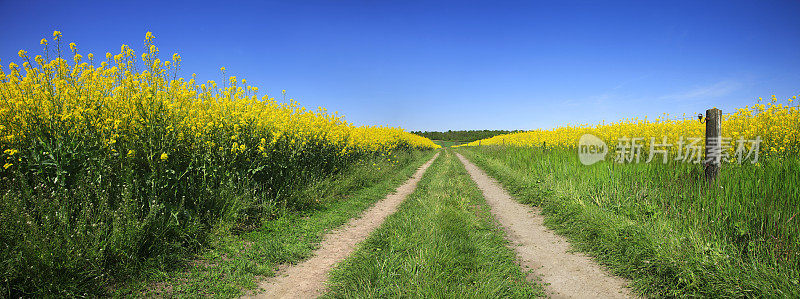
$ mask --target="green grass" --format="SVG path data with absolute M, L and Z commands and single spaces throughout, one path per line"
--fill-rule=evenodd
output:
M 368 297 L 404 297 L 447 298 L 461 297 L 472 298 L 529 297 L 544 296 L 540 285 L 526 282 L 526 275 L 515 262 L 515 256 L 493 219 L 479 189 L 473 182 L 462 165 L 450 150 L 443 150 L 441 155 L 428 170 L 419 183 L 417 190 L 409 196 L 396 213 L 388 217 L 385 223 L 378 229 L 345 261 L 332 272 L 330 290 L 326 296 L 339 298 Z
M 641 294 L 652 296 L 755 297 L 800 297 L 800 243 L 800 214 L 800 158 L 786 157 L 780 160 L 762 160 L 759 165 L 724 165 L 718 184 L 710 188 L 702 179 L 700 165 L 678 163 L 622 164 L 603 162 L 589 166 L 580 165 L 575 152 L 566 150 L 530 148 L 505 148 L 485 146 L 457 150 L 497 179 L 521 202 L 540 206 L 546 216 L 545 224 L 572 239 L 573 244 L 592 255 L 619 275 L 633 280 L 633 288 Z
M 318 245 L 324 233 L 345 223 L 378 200 L 384 197 L 412 175 L 416 169 L 434 154 L 430 151 L 397 154 L 396 162 L 390 162 L 384 157 L 367 160 L 334 177 L 310 185 L 297 194 L 298 199 L 315 203 L 314 208 L 284 213 L 263 221 L 258 228 L 248 230 L 235 234 L 237 228 L 223 230 L 215 235 L 210 247 L 197 256 L 192 256 L 179 262 L 181 266 L 163 269 L 151 268 L 141 274 L 142 282 L 120 286 L 112 291 L 115 296 L 133 296 L 194 297 L 205 296 L 230 298 L 241 295 L 243 290 L 256 288 L 258 276 L 272 276 L 276 265 L 294 262 L 307 258 Z

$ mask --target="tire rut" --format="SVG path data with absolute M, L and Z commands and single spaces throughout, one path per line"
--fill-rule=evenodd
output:
M 463 163 L 471 177 L 482 191 L 492 213 L 506 233 L 523 265 L 533 269 L 535 274 L 540 275 L 545 285 L 548 295 L 555 298 L 630 298 L 634 297 L 627 286 L 628 280 L 610 274 L 601 266 L 584 254 L 572 251 L 570 243 L 563 237 L 546 228 L 543 223 L 544 218 L 538 208 L 522 204 L 516 201 L 503 189 L 501 185 L 457 152 L 457 157 Z
M 433 157 L 419 168 L 413 176 L 396 189 L 394 193 L 377 202 L 363 213 L 360 217 L 351 219 L 348 223 L 330 232 L 324 236 L 319 248 L 315 250 L 312 257 L 295 265 L 289 265 L 275 276 L 260 283 L 259 288 L 264 292 L 251 296 L 245 296 L 241 298 L 311 298 L 320 296 L 324 291 L 329 272 L 335 265 L 343 260 L 353 252 L 358 243 L 366 239 L 368 235 L 380 226 L 388 216 L 394 213 L 407 196 L 415 190 L 418 182 L 427 169 L 440 154 L 436 153 Z

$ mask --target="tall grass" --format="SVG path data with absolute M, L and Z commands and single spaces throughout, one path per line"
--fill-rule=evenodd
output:
M 546 223 L 573 238 L 579 246 L 595 255 L 621 275 L 634 279 L 634 287 L 645 294 L 663 296 L 800 296 L 800 214 L 800 159 L 794 156 L 766 158 L 756 164 L 724 164 L 717 182 L 709 186 L 704 179 L 699 165 L 679 162 L 627 164 L 607 162 L 586 166 L 578 161 L 576 151 L 554 148 L 485 146 L 462 148 L 462 152 L 504 183 L 519 199 L 542 207 L 548 217 Z
M 144 280 L 132 279 L 130 284 L 115 289 L 111 296 L 162 297 L 191 298 L 205 296 L 221 298 L 235 298 L 258 287 L 259 277 L 272 276 L 277 265 L 295 263 L 311 256 L 326 232 L 344 224 L 384 197 L 413 175 L 416 169 L 435 154 L 431 151 L 414 151 L 409 153 L 400 152 L 393 155 L 391 160 L 381 156 L 365 159 L 338 173 L 319 181 L 311 182 L 294 195 L 295 199 L 314 203 L 313 208 L 287 213 L 277 213 L 274 219 L 264 220 L 258 228 L 233 235 L 220 233 L 211 236 L 209 246 L 196 256 L 189 257 L 185 267 L 161 270 L 156 269 L 144 276 Z

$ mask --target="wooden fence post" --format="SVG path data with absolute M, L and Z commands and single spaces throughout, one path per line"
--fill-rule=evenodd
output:
M 706 118 L 705 122 L 706 126 L 705 152 L 704 169 L 706 179 L 709 183 L 715 180 L 720 171 L 721 163 L 721 130 L 722 110 L 715 108 L 706 110 Z

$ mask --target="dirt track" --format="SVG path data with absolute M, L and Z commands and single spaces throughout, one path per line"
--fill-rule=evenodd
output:
M 315 251 L 312 257 L 296 265 L 289 266 L 280 272 L 274 277 L 263 282 L 258 286 L 265 291 L 251 298 L 313 298 L 321 295 L 329 272 L 337 263 L 345 259 L 355 248 L 357 244 L 365 239 L 368 235 L 382 224 L 387 216 L 393 214 L 406 197 L 414 191 L 423 174 L 438 156 L 438 152 L 434 157 L 419 168 L 416 173 L 393 193 L 380 201 L 363 213 L 360 218 L 355 218 L 340 228 L 325 235 L 319 249 Z
M 549 296 L 556 298 L 626 298 L 633 297 L 626 285 L 627 281 L 612 275 L 588 257 L 580 253 L 570 253 L 571 247 L 567 240 L 546 228 L 543 224 L 544 218 L 536 208 L 517 202 L 493 179 L 486 175 L 483 171 L 459 154 L 456 154 L 481 190 L 494 215 L 505 231 L 523 265 L 530 267 L 536 274 L 541 275 L 543 282 L 550 284 L 544 286 Z

